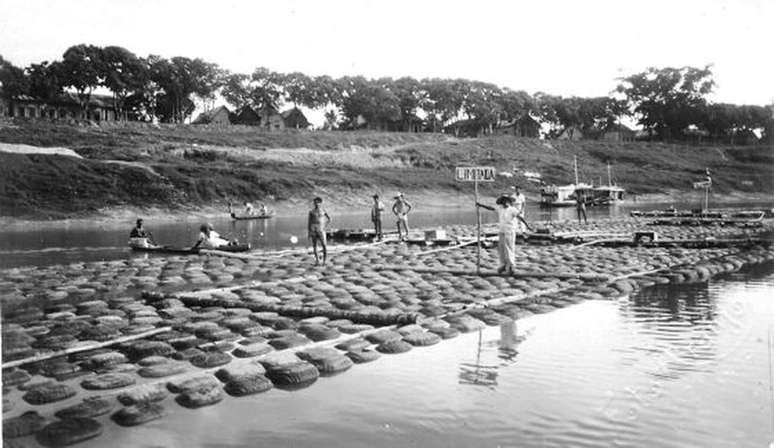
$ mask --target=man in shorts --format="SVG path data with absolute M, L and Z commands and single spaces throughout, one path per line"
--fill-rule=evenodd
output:
M 380 241 L 382 240 L 382 213 L 384 210 L 384 206 L 380 200 L 378 194 L 373 194 L 373 203 L 371 209 L 371 220 L 374 225 L 375 236 L 375 240 Z
M 392 207 L 393 212 L 397 218 L 397 227 L 399 239 L 402 241 L 408 238 L 408 234 L 409 230 L 408 225 L 408 213 L 412 210 L 412 205 L 404 198 L 402 193 L 399 192 L 395 197 L 395 201 Z M 403 231 L 405 231 L 405 235 L 404 237 Z
M 327 250 L 326 227 L 330 221 L 330 217 L 322 207 L 322 198 L 316 197 L 313 202 L 314 206 L 310 211 L 308 217 L 308 237 L 312 242 L 316 263 L 314 264 L 319 265 L 320 261 L 317 248 L 317 243 L 320 243 L 322 250 L 322 264 L 325 265 L 327 258 Z

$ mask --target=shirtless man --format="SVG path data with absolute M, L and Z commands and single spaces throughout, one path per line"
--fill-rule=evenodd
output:
M 402 193 L 398 193 L 395 197 L 395 202 L 392 207 L 393 212 L 397 218 L 397 227 L 400 241 L 408 238 L 408 234 L 409 230 L 408 225 L 408 213 L 412 210 L 412 205 L 404 198 Z M 403 234 L 401 229 L 405 230 L 405 237 Z
M 317 243 L 320 243 L 322 250 L 322 264 L 325 265 L 327 258 L 327 249 L 326 226 L 330 222 L 330 218 L 326 211 L 322 208 L 322 198 L 316 197 L 313 202 L 315 207 L 309 212 L 308 219 L 308 238 L 312 241 L 316 263 L 314 264 L 319 265 L 320 261 L 317 248 Z

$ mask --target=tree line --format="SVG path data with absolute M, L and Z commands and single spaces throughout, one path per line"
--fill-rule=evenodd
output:
M 530 93 L 476 80 L 439 78 L 416 79 L 411 77 L 370 79 L 360 76 L 309 76 L 301 72 L 281 73 L 259 66 L 251 74 L 234 73 L 199 58 L 149 56 L 141 57 L 122 47 L 80 44 L 67 48 L 60 61 L 44 61 L 21 69 L 0 57 L 0 84 L 3 96 L 10 99 L 26 95 L 48 103 L 66 90 L 76 93 L 81 109 L 86 110 L 95 89 L 105 88 L 112 92 L 115 110 L 122 119 L 182 123 L 192 115 L 197 104 L 212 105 L 219 95 L 235 108 L 249 106 L 258 110 L 292 105 L 325 111 L 326 129 L 352 129 L 364 126 L 374 129 L 409 130 L 419 122 L 425 131 L 438 132 L 451 122 L 464 119 L 481 134 L 491 133 L 496 126 L 529 116 L 542 123 L 549 137 L 576 130 L 587 136 L 599 134 L 629 116 L 639 123 L 653 140 L 678 140 L 687 138 L 686 129 L 694 129 L 714 141 L 733 141 L 735 136 L 756 131 L 770 141 L 774 136 L 774 105 L 764 106 L 710 103 L 707 98 L 715 86 L 711 67 L 652 68 L 620 79 L 609 96 L 592 98 L 555 96 L 542 92 Z

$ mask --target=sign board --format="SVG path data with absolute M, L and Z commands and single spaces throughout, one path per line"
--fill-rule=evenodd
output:
M 455 178 L 458 181 L 467 181 L 471 182 L 475 181 L 484 182 L 495 182 L 495 167 L 456 167 Z

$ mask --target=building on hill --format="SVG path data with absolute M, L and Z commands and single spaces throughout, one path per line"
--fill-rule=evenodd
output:
M 238 124 L 252 126 L 259 126 L 261 121 L 261 117 L 253 108 L 246 104 L 236 111 L 232 116 L 232 124 Z
M 565 140 L 576 141 L 581 140 L 585 138 L 584 134 L 581 129 L 575 126 L 571 126 L 562 130 L 555 138 L 557 140 Z
M 221 106 L 201 113 L 192 123 L 199 125 L 204 124 L 222 126 L 227 126 L 231 124 L 231 114 L 229 110 L 226 106 Z
M 634 141 L 636 136 L 636 131 L 621 123 L 612 123 L 601 133 L 599 140 L 609 141 L 626 142 Z
M 494 133 L 498 135 L 513 135 L 518 137 L 539 138 L 541 125 L 533 118 L 528 114 L 526 114 L 516 120 L 505 122 L 496 127 Z
M 269 130 L 281 130 L 286 128 L 284 120 L 282 116 L 277 109 L 272 106 L 268 106 L 257 111 L 260 118 L 259 125 L 262 128 Z
M 308 121 L 306 117 L 300 109 L 296 107 L 293 108 L 285 111 L 284 110 L 281 114 L 285 127 L 291 129 L 306 129 L 310 126 L 310 122 Z
M 4 98 L 0 96 L 0 117 L 8 117 L 9 115 L 9 105 L 8 101 Z
M 113 97 L 108 95 L 91 95 L 86 109 L 81 108 L 78 96 L 71 92 L 65 92 L 49 101 L 44 101 L 28 95 L 21 95 L 8 99 L 4 99 L 0 108 L 0 116 L 4 116 L 16 118 L 61 120 L 66 119 L 89 120 L 98 122 L 103 121 L 115 121 L 119 118 L 114 105 Z
M 452 134 L 456 137 L 480 137 L 484 132 L 485 128 L 478 120 L 472 119 L 462 119 L 464 120 L 459 120 L 444 126 L 443 131 L 448 134 Z

